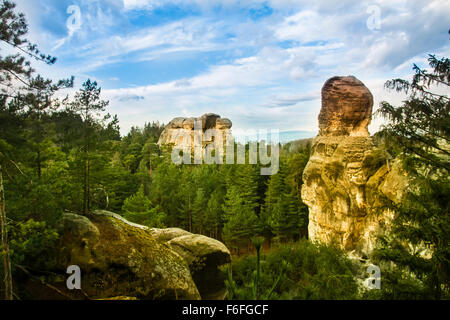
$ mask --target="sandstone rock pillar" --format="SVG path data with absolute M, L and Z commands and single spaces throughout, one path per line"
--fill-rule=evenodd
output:
M 353 76 L 335 77 L 327 80 L 322 89 L 322 106 L 319 116 L 319 134 L 313 141 L 310 160 L 305 168 L 303 175 L 302 199 L 309 208 L 309 222 L 308 231 L 310 240 L 330 244 L 336 244 L 346 251 L 354 251 L 360 254 L 364 254 L 371 251 L 375 243 L 377 234 L 388 222 L 391 213 L 382 208 L 379 191 L 385 187 L 389 173 L 374 146 L 368 131 L 368 126 L 371 119 L 373 100 L 372 94 L 364 84 Z

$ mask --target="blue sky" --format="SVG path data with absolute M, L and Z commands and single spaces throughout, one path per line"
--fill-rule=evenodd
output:
M 159 120 L 166 123 L 176 116 L 199 116 L 209 111 L 232 119 L 234 133 L 250 129 L 278 129 L 282 131 L 300 130 L 317 133 L 317 119 L 320 109 L 320 90 L 326 79 L 336 75 L 354 75 L 366 84 L 374 95 L 375 108 L 382 99 L 398 104 L 405 97 L 383 90 L 384 80 L 397 77 L 410 78 L 412 63 L 425 66 L 428 53 L 449 57 L 450 2 L 438 0 L 409 1 L 401 0 L 356 1 L 342 0 L 315 1 L 297 0 L 118 0 L 18 0 L 18 9 L 25 13 L 30 26 L 30 39 L 39 45 L 42 50 L 58 57 L 57 63 L 50 67 L 39 65 L 35 67 L 43 74 L 54 79 L 76 76 L 76 89 L 88 78 L 96 80 L 102 86 L 104 98 L 110 100 L 109 112 L 119 116 L 122 135 L 133 125 L 141 126 L 146 122 Z M 374 120 L 370 128 L 371 134 L 376 131 L 381 120 Z M 67 9 L 71 6 L 79 8 L 79 18 Z M 68 21 L 80 27 L 68 29 Z

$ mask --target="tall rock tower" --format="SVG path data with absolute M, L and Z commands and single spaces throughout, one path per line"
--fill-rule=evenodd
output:
M 393 215 L 385 205 L 387 199 L 398 201 L 405 186 L 406 180 L 397 167 L 386 165 L 386 159 L 381 151 L 375 147 L 368 131 L 371 118 L 373 103 L 372 94 L 364 84 L 353 76 L 334 77 L 326 81 L 322 89 L 322 106 L 319 116 L 319 134 L 313 141 L 310 159 L 303 173 L 302 199 L 309 208 L 309 222 L 308 231 L 310 240 L 330 244 L 336 244 L 346 251 L 352 251 L 358 255 L 365 255 L 373 249 L 378 234 L 386 230 Z

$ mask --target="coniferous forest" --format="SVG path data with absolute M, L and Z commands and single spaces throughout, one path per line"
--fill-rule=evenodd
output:
M 260 175 L 260 164 L 176 165 L 171 158 L 171 148 L 157 143 L 166 124 L 151 118 L 143 127 L 133 126 L 126 135 L 120 132 L 120 117 L 110 113 L 109 101 L 104 98 L 100 83 L 88 79 L 79 88 L 70 73 L 65 79 L 50 80 L 40 70 L 59 63 L 57 58 L 40 51 L 39 46 L 28 40 L 29 32 L 26 18 L 9 0 L 0 3 L 0 39 L 3 44 L 0 55 L 0 130 L 1 273 L 0 295 L 2 299 L 40 299 L 29 296 L 20 289 L 24 271 L 39 275 L 40 270 L 52 267 L 53 262 L 49 250 L 59 244 L 58 224 L 63 214 L 69 212 L 84 216 L 96 210 L 115 212 L 130 222 L 153 228 L 177 228 L 222 241 L 231 252 L 231 263 L 221 266 L 221 270 L 227 292 L 226 299 L 449 299 L 450 279 L 449 147 L 450 111 L 448 94 L 433 92 L 434 85 L 447 91 L 450 81 L 450 59 L 429 54 L 427 70 L 414 65 L 412 79 L 386 79 L 385 90 L 404 92 L 409 97 L 400 106 L 383 102 L 373 117 L 384 119 L 385 124 L 373 137 L 383 163 L 396 159 L 411 179 L 411 187 L 402 203 L 386 202 L 395 215 L 391 234 L 379 238 L 371 256 L 362 258 L 382 268 L 381 290 L 369 290 L 360 284 L 367 278 L 366 265 L 351 257 L 336 245 L 313 242 L 308 239 L 309 210 L 302 200 L 303 172 L 310 158 L 313 138 L 280 144 L 279 172 L 273 175 Z M 73 88 L 71 95 L 62 96 L 59 92 Z M 420 254 L 426 249 L 427 255 Z

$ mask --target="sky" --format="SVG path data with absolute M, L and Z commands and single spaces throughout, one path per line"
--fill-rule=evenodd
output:
M 54 66 L 35 65 L 40 74 L 55 80 L 75 76 L 75 91 L 88 78 L 97 81 L 102 88 L 102 97 L 110 101 L 108 112 L 118 115 L 122 134 L 126 134 L 132 126 L 142 126 L 147 122 L 158 121 L 166 123 L 175 117 L 194 117 L 211 112 L 233 120 L 233 133 L 239 134 L 245 130 L 276 129 L 283 131 L 300 131 L 312 137 L 318 132 L 318 115 L 321 107 L 320 92 L 323 84 L 329 77 L 352 75 L 361 80 L 374 94 L 374 111 L 383 100 L 399 105 L 405 96 L 385 90 L 382 86 L 386 80 L 394 78 L 411 79 L 413 63 L 426 68 L 428 54 L 449 57 L 450 1 L 434 0 L 372 0 L 368 1 L 338 0 L 319 1 L 293 0 L 43 0 L 16 0 L 18 10 L 26 15 L 30 31 L 27 37 L 43 51 L 59 58 Z M 373 120 L 369 129 L 372 134 L 377 130 L 382 121 L 378 118 Z

